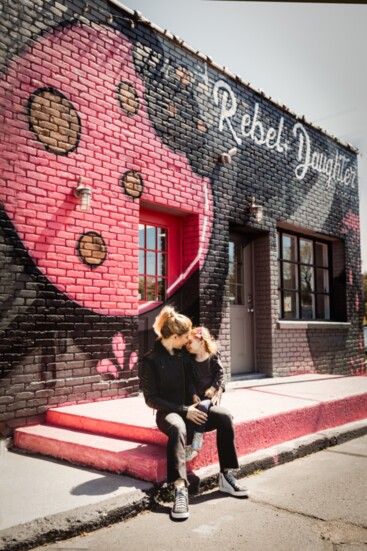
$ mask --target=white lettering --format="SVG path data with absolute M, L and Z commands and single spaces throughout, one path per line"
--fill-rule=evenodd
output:
M 235 121 L 238 105 L 236 97 L 230 86 L 224 80 L 220 80 L 215 83 L 213 90 L 214 103 L 220 108 L 218 128 L 221 133 L 228 128 L 237 145 L 242 144 L 242 139 L 247 138 L 251 140 L 258 146 L 264 146 L 270 150 L 274 150 L 278 153 L 287 153 L 291 147 L 288 141 L 283 139 L 284 125 L 284 117 L 279 118 L 278 127 L 266 125 L 261 115 L 260 104 L 255 102 L 253 113 L 245 112 L 240 119 L 240 125 L 236 130 Z M 310 170 L 325 176 L 326 182 L 325 186 L 327 190 L 333 182 L 353 187 L 356 177 L 356 171 L 349 166 L 349 159 L 335 150 L 335 154 L 330 156 L 314 147 L 306 128 L 298 121 L 293 127 L 293 136 L 296 141 L 296 156 L 297 164 L 294 170 L 295 175 L 298 180 L 303 180 Z
M 213 90 L 214 100 L 217 106 L 220 102 L 219 92 L 221 88 L 223 90 L 222 97 L 221 107 L 221 111 L 219 123 L 219 130 L 223 132 L 224 126 L 224 122 L 226 122 L 237 144 L 240 145 L 243 141 L 237 136 L 230 119 L 235 115 L 237 108 L 237 101 L 235 96 L 232 90 L 228 84 L 224 81 L 221 80 L 216 82 Z M 229 108 L 227 105 L 227 101 L 229 97 L 231 101 Z

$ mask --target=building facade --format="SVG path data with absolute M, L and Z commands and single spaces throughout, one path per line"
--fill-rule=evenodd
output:
M 363 373 L 362 296 L 360 256 L 357 151 L 315 127 L 165 31 L 159 29 L 139 15 L 106 0 L 38 2 L 5 4 L 1 30 L 0 120 L 1 124 L 0 187 L 0 356 L 1 360 L 0 400 L 1 435 L 8 436 L 15 427 L 40 421 L 50 406 L 130 396 L 139 392 L 139 360 L 155 339 L 150 328 L 162 305 L 169 303 L 198 323 L 207 325 L 220 342 L 227 378 L 255 372 L 276 376 L 310 373 L 353 374 Z

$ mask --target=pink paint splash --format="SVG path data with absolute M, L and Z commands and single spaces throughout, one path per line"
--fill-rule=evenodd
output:
M 112 348 L 118 365 L 120 369 L 119 371 L 116 365 L 109 359 L 104 359 L 99 362 L 97 366 L 97 372 L 101 374 L 107 374 L 111 375 L 115 378 L 118 378 L 119 374 L 124 368 L 125 353 L 126 349 L 126 345 L 124 337 L 120 332 L 114 335 L 112 342 Z M 129 371 L 133 370 L 136 365 L 138 360 L 138 356 L 136 352 L 131 352 L 129 359 Z
M 351 230 L 357 233 L 359 233 L 360 229 L 360 219 L 359 215 L 349 211 L 346 215 L 343 220 L 343 225 L 344 225 L 346 229 Z

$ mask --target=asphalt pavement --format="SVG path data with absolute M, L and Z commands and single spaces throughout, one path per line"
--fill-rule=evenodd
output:
M 78 550 L 99 551 L 104 548 L 110 551 L 141 551 L 152 549 L 163 551 L 181 551 L 205 549 L 212 551 L 236 551 L 240 550 L 265 551 L 365 551 L 367 547 L 367 484 L 366 480 L 367 436 L 345 443 L 249 477 L 246 481 L 252 496 L 248 499 L 237 499 L 214 490 L 190 500 L 190 518 L 183 523 L 169 521 L 169 504 L 163 504 L 151 512 L 97 531 L 68 541 L 37 548 L 38 551 L 67 551 Z

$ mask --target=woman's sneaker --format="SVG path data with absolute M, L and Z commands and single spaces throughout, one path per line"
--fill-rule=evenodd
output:
M 188 496 L 188 489 L 184 486 L 175 488 L 174 503 L 172 508 L 171 513 L 172 518 L 177 519 L 186 519 L 189 517 Z
M 200 451 L 202 447 L 203 441 L 203 433 L 199 432 L 194 432 L 192 441 L 191 448 L 196 451 Z
M 231 494 L 231 495 L 241 497 L 248 497 L 249 493 L 248 489 L 244 486 L 239 484 L 237 480 L 231 472 L 228 471 L 219 473 L 219 491 Z

